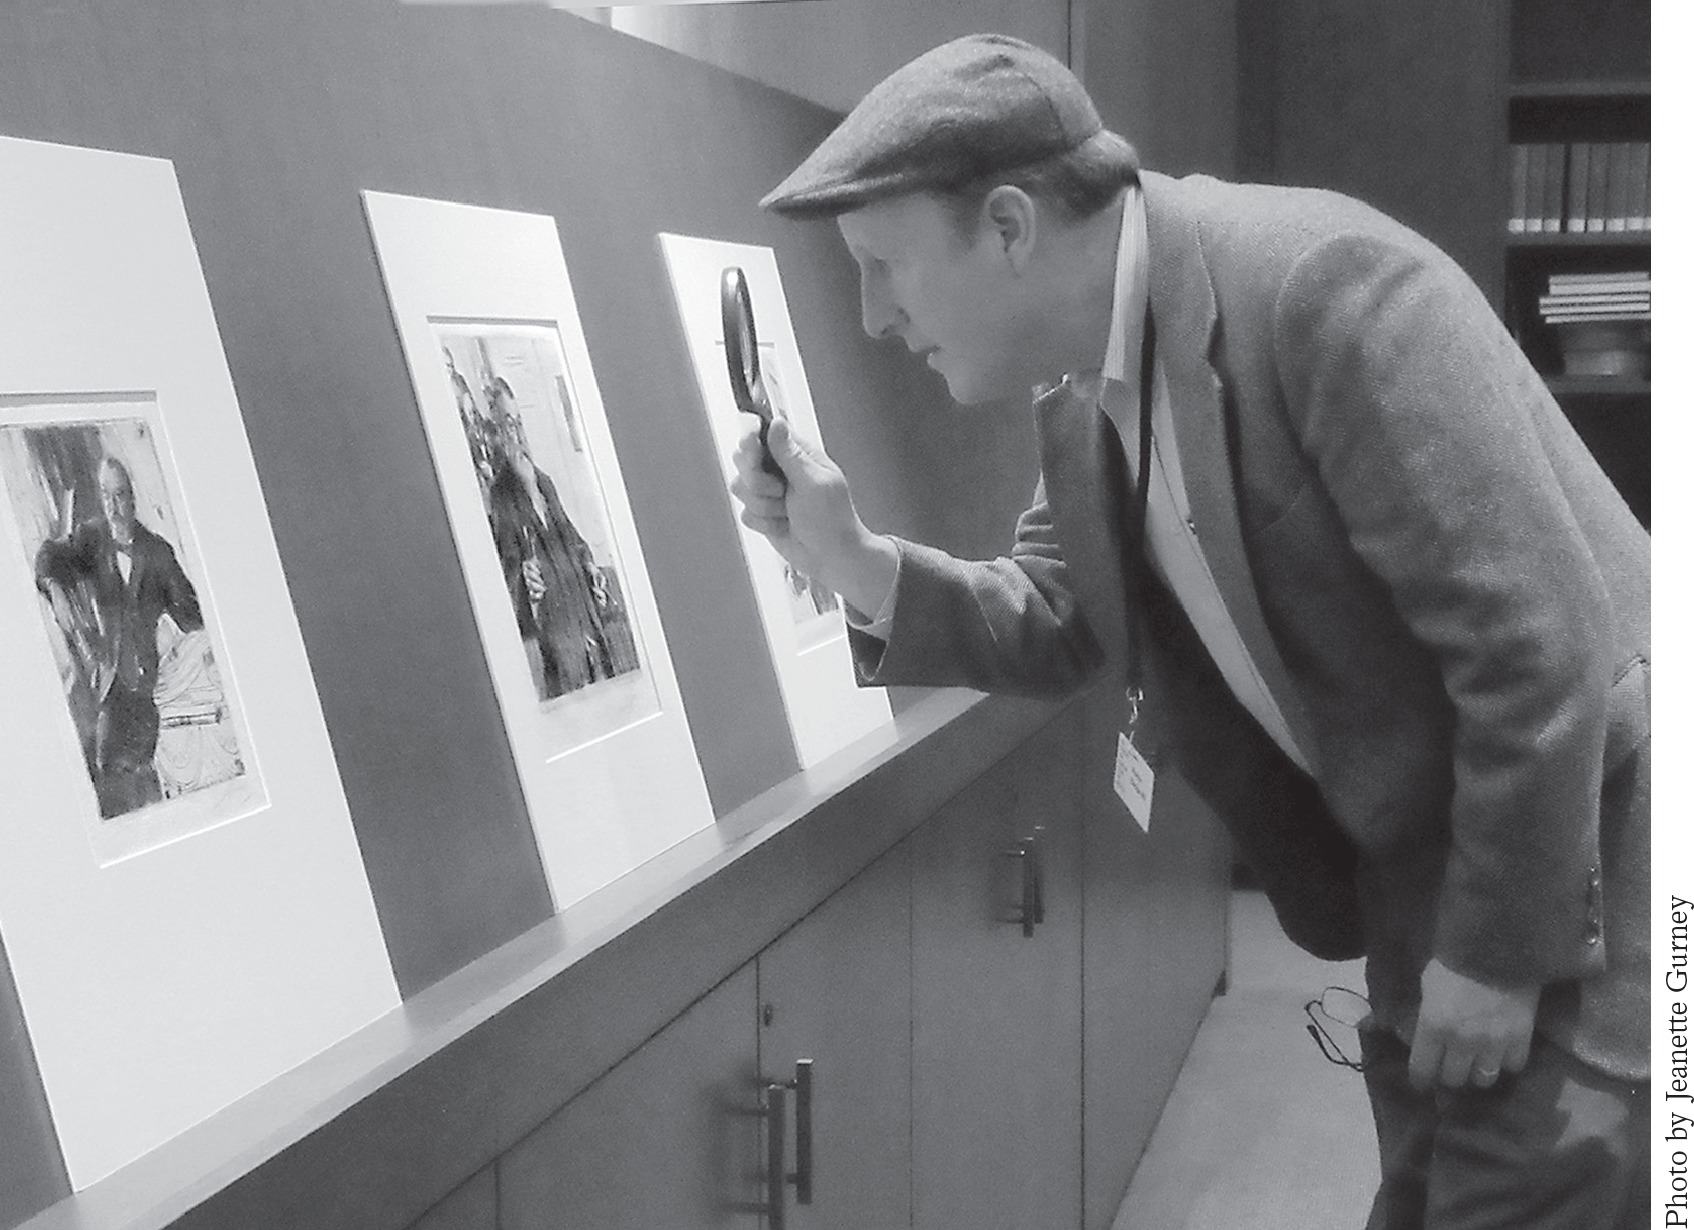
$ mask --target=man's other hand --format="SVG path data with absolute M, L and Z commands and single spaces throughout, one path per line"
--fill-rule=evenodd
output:
M 1527 1064 L 1541 987 L 1497 988 L 1454 971 L 1432 958 L 1422 975 L 1422 1002 L 1410 1053 L 1409 1076 L 1415 1088 L 1427 1089 L 1437 1081 L 1452 1089 L 1470 1084 L 1484 1088 L 1492 1086 L 1502 1073 L 1516 1073 Z

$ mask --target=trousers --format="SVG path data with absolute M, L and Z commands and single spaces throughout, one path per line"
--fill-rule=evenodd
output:
M 1538 1036 L 1523 1072 L 1503 1075 L 1492 1088 L 1414 1090 L 1407 1077 L 1410 1049 L 1390 1029 L 1365 1027 L 1360 1034 L 1365 1079 L 1378 1133 L 1383 1178 L 1365 1230 L 1635 1230 L 1648 1224 L 1650 1150 L 1647 1084 L 1629 1085 L 1594 1071 Z

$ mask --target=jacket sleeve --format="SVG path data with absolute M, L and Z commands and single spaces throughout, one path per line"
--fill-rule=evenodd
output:
M 1362 561 L 1384 584 L 1412 635 L 1434 655 L 1453 711 L 1451 842 L 1436 917 L 1435 956 L 1462 973 L 1498 985 L 1544 983 L 1591 974 L 1604 964 L 1604 948 L 1586 935 L 1591 878 L 1599 867 L 1599 802 L 1611 657 L 1611 613 L 1604 582 L 1542 446 L 1537 417 L 1558 410 L 1477 289 L 1441 254 L 1385 235 L 1342 234 L 1319 243 L 1293 266 L 1277 299 L 1275 327 L 1278 374 L 1296 432 Z
M 162 608 L 184 633 L 204 628 L 204 617 L 196 591 L 181 565 L 172 547 L 161 538 L 152 535 L 148 541 L 149 554 L 153 561 L 152 570 L 159 589 L 159 598 Z
M 44 590 L 51 584 L 71 585 L 93 573 L 96 568 L 98 540 L 96 535 L 87 525 L 78 527 L 70 538 L 48 538 L 41 543 L 35 558 L 36 585 Z
M 968 686 L 987 691 L 1058 696 L 1079 688 L 1102 658 L 1067 579 L 1066 567 L 1058 549 L 1043 486 L 1038 486 L 1033 505 L 1020 516 L 1011 555 L 988 561 L 962 561 L 934 548 L 897 539 L 900 561 L 892 624 L 886 644 L 853 629 L 850 633 L 861 682 L 870 685 Z

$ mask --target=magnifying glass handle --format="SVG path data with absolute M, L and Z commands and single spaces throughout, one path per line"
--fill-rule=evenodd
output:
M 768 436 L 775 415 L 770 411 L 767 400 L 764 413 L 760 415 L 759 441 L 762 447 L 762 468 L 767 472 L 786 481 L 786 477 L 770 450 Z M 757 391 L 763 401 L 763 388 Z
M 774 413 L 761 375 L 756 331 L 750 294 L 743 270 L 735 265 L 723 268 L 720 284 L 720 303 L 723 334 L 731 388 L 739 410 L 760 419 L 760 442 L 764 449 L 762 462 L 764 470 L 778 477 L 784 476 L 768 449 L 768 432 Z

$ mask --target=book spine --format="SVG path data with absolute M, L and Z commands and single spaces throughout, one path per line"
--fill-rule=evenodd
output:
M 1554 233 L 1562 231 L 1565 212 L 1565 196 L 1568 146 L 1561 143 L 1548 143 L 1547 148 L 1548 167 L 1547 188 L 1542 207 L 1543 232 Z
M 1547 146 L 1543 143 L 1532 143 L 1527 146 L 1526 206 L 1525 223 L 1525 232 L 1538 233 L 1544 229 L 1541 203 L 1545 197 L 1547 172 Z
M 1511 145 L 1511 163 L 1510 198 L 1507 228 L 1509 233 L 1524 233 L 1526 226 L 1528 187 L 1529 147 L 1520 143 Z
M 1626 229 L 1628 213 L 1628 202 L 1630 151 L 1628 143 L 1613 143 L 1608 171 L 1605 222 L 1605 231 L 1610 232 L 1621 232 Z
M 1645 143 L 1646 152 L 1642 174 L 1643 184 L 1643 210 L 1644 230 L 1651 231 L 1651 215 L 1650 142 Z
M 1567 230 L 1577 234 L 1587 230 L 1588 183 L 1591 142 L 1576 142 L 1571 145 L 1567 199 Z
M 1647 212 L 1649 144 L 1644 141 L 1631 142 L 1630 149 L 1626 220 L 1626 230 L 1639 232 L 1647 229 Z
M 1592 232 L 1605 230 L 1607 190 L 1612 149 L 1610 143 L 1593 143 L 1590 152 L 1590 171 L 1587 198 L 1587 230 Z

